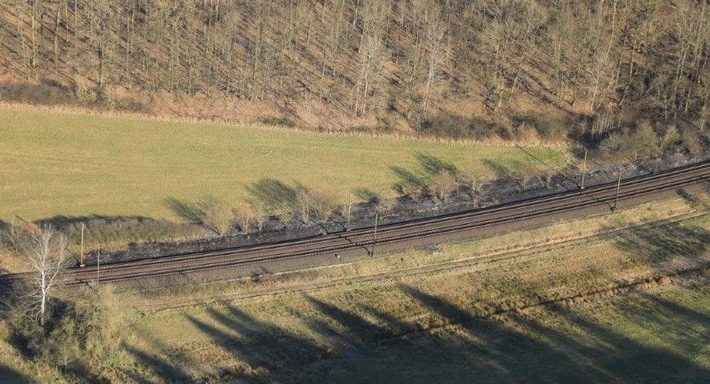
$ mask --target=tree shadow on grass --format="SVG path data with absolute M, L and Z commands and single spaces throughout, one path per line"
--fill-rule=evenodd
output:
M 0 234 L 3 234 L 7 232 L 11 229 L 11 225 L 8 223 L 2 220 L 0 220 Z
M 701 324 L 707 326 L 710 322 L 710 314 L 706 313 L 702 313 L 690 308 L 678 304 L 656 295 L 652 295 L 643 293 L 641 295 L 647 300 L 660 307 L 667 316 L 668 319 L 675 320 L 681 319 L 683 321 L 694 324 Z M 710 333 L 707 332 L 703 335 L 696 335 L 699 337 L 704 337 L 710 346 Z M 647 316 L 646 319 L 650 319 Z
M 668 381 L 681 376 L 685 382 L 701 382 L 710 372 L 690 359 L 664 348 L 646 344 L 638 337 L 629 336 L 605 324 L 553 304 L 519 313 L 511 310 L 491 318 L 476 316 L 468 309 L 414 287 L 403 285 L 401 289 L 415 306 L 424 309 L 423 313 L 414 312 L 404 318 L 366 304 L 353 303 L 353 309 L 346 309 L 314 297 L 306 297 L 315 310 L 294 315 L 311 331 L 312 336 L 259 319 L 233 306 L 219 310 L 208 309 L 209 320 L 187 317 L 197 330 L 209 336 L 215 344 L 228 351 L 238 360 L 258 370 L 260 375 L 243 377 L 256 382 L 367 383 L 384 381 L 396 376 L 400 382 L 414 383 L 507 382 L 633 382 Z M 689 322 L 695 330 L 708 322 L 708 316 L 667 301 L 648 299 L 669 312 L 661 320 L 652 310 L 638 319 L 645 326 L 680 328 Z M 658 336 L 666 343 L 674 343 L 691 335 L 676 331 Z M 630 307 L 625 310 L 614 309 L 614 313 L 633 321 L 638 308 Z M 158 373 L 167 370 L 158 362 Z
M 19 384 L 32 383 L 32 381 L 24 375 L 13 369 L 0 363 L 0 378 L 2 383 L 9 384 Z
M 501 163 L 493 160 L 487 159 L 483 159 L 482 162 L 486 168 L 487 167 L 498 179 L 503 179 L 511 177 L 511 170 L 507 167 Z
M 231 353 L 237 359 L 249 365 L 253 368 L 263 368 L 269 370 L 279 369 L 288 364 L 295 364 L 322 359 L 326 355 L 326 351 L 312 341 L 294 333 L 264 321 L 257 319 L 233 306 L 228 306 L 225 311 L 220 311 L 210 308 L 208 312 L 211 318 L 209 322 L 188 316 L 188 320 L 202 333 L 211 337 L 215 344 L 220 346 Z
M 353 191 L 353 195 L 357 198 L 366 203 L 375 205 L 379 204 L 382 200 L 382 196 L 374 191 L 364 188 L 354 188 Z
M 156 355 L 152 355 L 135 347 L 125 344 L 124 349 L 136 359 L 137 363 L 148 369 L 154 377 L 158 378 L 165 383 L 176 383 L 191 382 L 190 375 L 179 366 L 169 362 Z M 150 383 L 154 381 L 137 372 L 124 372 L 127 376 L 131 377 L 132 381 L 138 383 Z
M 615 241 L 616 247 L 643 260 L 647 260 L 655 264 L 663 262 L 675 257 L 679 257 L 690 260 L 702 255 L 707 251 L 710 244 L 710 231 L 697 226 L 687 225 L 675 222 L 663 221 L 662 222 L 633 228 L 620 232 Z
M 416 157 L 420 165 L 426 174 L 430 176 L 435 176 L 440 174 L 444 172 L 448 172 L 453 176 L 457 176 L 459 172 L 456 166 L 452 163 L 428 154 L 417 152 Z
M 328 303 L 311 297 L 307 298 L 318 310 L 321 313 L 338 324 L 352 336 L 341 335 L 343 338 L 354 341 L 359 341 L 364 346 L 383 338 L 394 336 L 391 332 L 376 325 L 359 316 Z
M 251 185 L 246 187 L 251 203 L 261 204 L 271 211 L 276 212 L 287 210 L 292 210 L 298 206 L 298 190 L 299 186 L 293 187 L 286 184 L 278 180 L 270 178 L 264 178 L 259 180 Z
M 484 372 L 494 382 L 514 382 L 527 381 L 550 382 L 646 382 L 683 377 L 682 382 L 700 382 L 710 374 L 707 369 L 686 358 L 666 349 L 645 344 L 564 308 L 539 309 L 551 312 L 553 317 L 571 325 L 571 331 L 563 331 L 543 324 L 537 317 L 508 313 L 506 322 L 471 317 L 464 309 L 406 285 L 403 290 L 430 310 L 463 327 L 476 342 L 467 345 L 461 352 L 475 351 L 473 369 L 482 368 L 486 365 L 500 367 L 497 371 Z M 646 314 L 648 324 L 663 324 L 652 310 Z M 690 317 L 690 322 L 697 324 L 706 320 L 704 315 Z M 687 312 L 676 305 L 667 307 L 673 314 Z M 676 320 L 679 328 L 686 320 Z M 483 364 L 475 368 L 476 361 Z M 538 367 L 528 371 L 526 367 Z M 674 338 L 680 335 L 665 335 Z M 666 319 L 677 319 L 672 315 Z
M 409 170 L 400 166 L 391 166 L 390 169 L 399 180 L 393 185 L 393 189 L 401 195 L 416 198 L 422 196 L 426 196 L 430 193 L 431 181 L 440 175 L 447 173 L 453 178 L 457 178 L 459 174 L 457 167 L 452 163 L 431 155 L 418 152 L 415 154 L 420 170 Z
M 428 190 L 428 183 L 425 177 L 418 175 L 411 171 L 399 166 L 390 166 L 391 170 L 399 180 L 398 182 L 393 185 L 393 189 L 398 193 L 402 195 L 409 195 L 413 197 L 426 194 Z
M 650 340 L 633 339 L 626 334 L 611 329 L 608 325 L 592 321 L 590 317 L 582 316 L 568 308 L 552 308 L 551 313 L 572 325 L 575 331 L 593 337 L 585 345 L 573 340 L 568 333 L 563 333 L 549 326 L 544 326 L 538 321 L 524 319 L 519 322 L 531 328 L 535 333 L 544 336 L 553 345 L 564 350 L 566 354 L 575 353 L 588 363 L 578 369 L 581 378 L 585 367 L 588 368 L 589 376 L 585 379 L 591 382 L 610 381 L 628 383 L 668 382 L 699 383 L 704 382 L 710 375 L 710 370 L 663 346 L 664 343 L 669 343 L 692 352 L 693 347 L 689 347 L 685 341 L 691 340 L 684 331 L 677 332 L 687 327 L 695 328 L 699 326 L 703 327 L 708 323 L 698 323 L 696 319 L 689 319 L 679 315 L 687 309 L 677 305 L 665 315 L 653 308 L 653 301 L 647 298 L 632 305 L 625 303 L 615 305 L 618 311 L 628 322 L 633 322 L 638 328 L 646 330 L 657 330 L 650 332 L 663 341 L 657 344 Z M 692 341 L 697 345 L 704 342 Z

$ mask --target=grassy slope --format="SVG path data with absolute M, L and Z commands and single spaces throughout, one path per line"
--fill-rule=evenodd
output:
M 19 107 L 0 106 L 0 220 L 8 221 L 15 213 L 29 220 L 60 215 L 76 216 L 92 214 L 113 215 L 139 215 L 167 218 L 172 216 L 163 203 L 164 198 L 196 199 L 204 195 L 213 195 L 239 207 L 245 194 L 244 185 L 265 177 L 300 182 L 309 187 L 330 188 L 346 201 L 349 188 L 369 188 L 377 192 L 391 193 L 390 186 L 396 179 L 388 167 L 397 165 L 416 169 L 415 153 L 420 152 L 453 162 L 461 168 L 474 167 L 484 179 L 492 177 L 492 172 L 483 166 L 482 159 L 490 159 L 509 166 L 532 160 L 516 147 L 458 143 L 454 144 L 411 139 L 365 137 L 307 133 L 208 123 L 168 122 L 122 117 L 106 117 L 35 110 Z M 565 149 L 536 147 L 528 150 L 557 168 L 566 162 Z

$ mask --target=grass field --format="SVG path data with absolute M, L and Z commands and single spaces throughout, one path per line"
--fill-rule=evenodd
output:
M 31 109 L 27 107 L 0 105 L 0 220 L 9 221 L 15 214 L 32 221 L 57 215 L 82 216 L 93 214 L 115 216 L 139 215 L 160 218 L 176 219 L 164 204 L 164 199 L 171 197 L 183 200 L 195 200 L 208 195 L 224 200 L 236 207 L 242 204 L 246 191 L 244 186 L 266 177 L 289 182 L 296 181 L 313 188 L 329 188 L 347 200 L 348 189 L 367 188 L 379 193 L 393 194 L 390 187 L 397 180 L 389 167 L 394 166 L 417 169 L 416 153 L 426 154 L 454 163 L 457 167 L 474 169 L 482 179 L 493 178 L 493 173 L 482 160 L 488 160 L 509 168 L 525 163 L 540 164 L 515 146 L 466 143 L 448 143 L 408 138 L 376 137 L 336 134 L 324 134 L 212 123 L 173 122 L 127 117 L 114 117 Z M 565 147 L 528 147 L 527 150 L 553 167 L 562 167 L 569 158 Z
M 142 361 L 145 374 L 171 379 L 187 376 L 208 376 L 223 370 L 255 382 L 294 382 L 359 383 L 390 381 L 394 383 L 523 382 L 634 382 L 663 381 L 702 382 L 710 370 L 708 347 L 710 308 L 708 284 L 672 286 L 649 284 L 625 293 L 615 288 L 710 261 L 706 242 L 710 233 L 710 217 L 705 214 L 678 222 L 656 222 L 578 244 L 556 247 L 510 259 L 467 264 L 445 270 L 406 274 L 359 283 L 347 283 L 315 289 L 289 289 L 277 294 L 157 312 L 135 321 L 134 330 L 139 336 L 132 345 L 135 357 Z M 523 233 L 441 247 L 443 261 L 460 259 L 496 244 L 514 244 L 575 231 L 654 220 L 688 212 L 681 201 L 675 200 L 614 215 L 568 223 L 535 232 L 533 237 Z M 419 265 L 435 264 L 424 251 L 389 256 L 387 263 L 365 260 L 350 268 L 349 276 L 412 266 L 408 259 L 420 260 Z M 556 307 L 534 307 L 540 300 L 576 297 Z M 244 292 L 258 293 L 263 283 L 245 284 Z M 304 280 L 318 276 L 304 271 Z M 167 367 L 194 367 L 186 370 L 171 370 Z M 601 289 L 602 294 L 586 294 Z M 489 314 L 512 310 L 502 315 Z

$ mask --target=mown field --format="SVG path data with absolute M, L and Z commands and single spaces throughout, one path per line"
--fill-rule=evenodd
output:
M 312 133 L 289 130 L 213 123 L 173 122 L 127 117 L 113 117 L 61 112 L 2 105 L 0 112 L 0 220 L 8 221 L 15 215 L 31 220 L 61 215 L 69 216 L 102 215 L 117 216 L 136 215 L 159 218 L 175 218 L 163 202 L 167 197 L 188 201 L 210 196 L 224 200 L 236 208 L 244 203 L 245 186 L 266 177 L 288 182 L 298 182 L 308 187 L 328 189 L 346 201 L 349 189 L 366 188 L 383 195 L 394 195 L 390 187 L 397 179 L 389 167 L 394 166 L 417 169 L 416 153 L 422 153 L 453 163 L 461 169 L 472 169 L 483 179 L 493 178 L 494 173 L 483 161 L 488 160 L 513 170 L 522 164 L 542 165 L 513 145 L 450 143 L 404 138 Z M 568 150 L 563 147 L 525 147 L 528 151 L 552 167 L 562 167 L 568 160 Z
M 185 382 L 203 379 L 215 382 L 266 383 L 279 382 L 350 383 L 387 381 L 392 383 L 527 382 L 673 382 L 702 383 L 710 374 L 709 344 L 710 304 L 709 277 L 710 216 L 707 205 L 692 203 L 679 197 L 579 220 L 559 222 L 548 228 L 517 232 L 496 237 L 364 259 L 346 264 L 197 287 L 117 293 L 114 313 L 123 316 L 126 328 L 121 334 L 121 347 L 99 363 L 100 368 L 81 368 L 116 381 Z M 43 381 L 61 381 L 61 369 L 27 363 L 8 342 L 0 344 L 0 368 L 19 379 L 37 374 Z M 676 275 L 678 271 L 693 269 L 692 274 Z M 10 330 L 0 328 L 7 342 Z

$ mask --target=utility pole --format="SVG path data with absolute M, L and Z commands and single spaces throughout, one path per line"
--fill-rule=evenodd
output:
M 376 245 L 377 241 L 377 234 L 378 218 L 378 214 L 376 210 L 375 221 L 373 239 L 372 256 L 376 255 L 375 254 Z
M 614 211 L 617 207 L 618 200 L 620 188 L 621 178 L 621 174 L 619 170 L 618 173 L 618 179 L 615 196 L 614 204 L 612 208 L 612 211 Z
M 584 189 L 585 176 L 586 172 L 587 154 L 587 150 L 585 147 L 584 160 L 582 170 L 581 186 L 580 189 Z
M 78 265 L 82 268 L 85 267 L 84 258 L 84 233 L 85 225 L 83 222 L 81 225 L 81 241 L 80 260 L 80 265 Z
M 351 229 L 351 212 L 352 196 L 352 192 L 353 191 L 349 190 L 348 204 L 347 219 L 347 224 L 346 231 L 350 231 Z
M 98 288 L 100 280 L 100 259 L 101 255 L 100 250 L 97 255 L 97 288 Z

